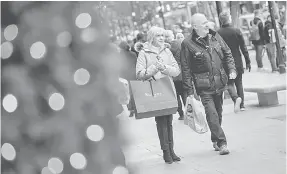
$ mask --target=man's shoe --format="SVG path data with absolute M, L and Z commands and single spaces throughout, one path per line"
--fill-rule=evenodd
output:
M 226 145 L 222 145 L 220 148 L 219 154 L 222 155 L 226 155 L 230 153 L 229 150 L 228 150 Z
M 135 112 L 136 111 L 132 110 L 131 109 L 129 117 L 133 117 L 135 113 Z
M 246 110 L 245 107 L 241 107 L 240 110 L 241 111 L 245 111 Z
M 213 142 L 213 146 L 215 150 L 215 151 L 219 151 L 220 149 L 217 144 L 217 142 Z
M 163 150 L 163 158 L 165 162 L 165 163 L 170 164 L 174 163 L 173 162 L 173 159 L 172 158 L 169 150 Z
M 181 161 L 180 157 L 178 157 L 175 153 L 173 149 L 171 149 L 170 152 L 172 159 L 174 162 Z
M 184 120 L 184 116 L 181 116 L 177 119 L 180 120 Z
M 235 102 L 234 107 L 234 112 L 236 113 L 240 111 L 240 105 L 242 101 L 243 100 L 239 97 L 238 97 Z

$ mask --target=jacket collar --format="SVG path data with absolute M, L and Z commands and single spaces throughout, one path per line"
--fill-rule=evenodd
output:
M 196 29 L 193 29 L 192 34 L 192 39 L 196 41 L 200 38 L 200 37 L 195 30 Z M 215 37 L 216 33 L 214 30 L 209 29 L 208 37 L 211 37 L 209 36 L 214 37 Z
M 163 48 L 162 46 L 159 50 L 158 47 L 153 46 L 151 43 L 147 43 L 147 41 L 144 45 L 144 46 L 143 50 L 147 52 L 151 52 L 157 54 L 163 51 L 167 48 L 168 48 L 168 46 L 166 42 L 163 46 Z

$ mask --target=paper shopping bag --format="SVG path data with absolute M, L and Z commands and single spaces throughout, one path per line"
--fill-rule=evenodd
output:
M 157 80 L 147 81 L 130 81 L 130 85 L 132 94 L 134 99 L 135 113 L 135 118 L 138 119 L 154 117 L 167 115 L 174 114 L 177 112 L 178 105 L 177 98 L 173 81 L 168 77 L 165 77 Z

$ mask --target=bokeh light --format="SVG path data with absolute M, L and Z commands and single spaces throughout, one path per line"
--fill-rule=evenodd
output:
M 49 168 L 48 167 L 44 167 L 41 172 L 41 174 L 56 174 L 56 172 Z
M 8 143 L 4 143 L 2 146 L 1 151 L 1 155 L 2 153 L 3 158 L 9 161 L 13 161 L 16 157 L 16 151 L 14 147 L 10 144 Z
M 86 28 L 91 25 L 92 19 L 89 13 L 83 13 L 79 14 L 76 18 L 75 23 L 77 27 L 82 29 L 85 28 Z
M 14 47 L 13 49 L 13 45 L 12 43 L 7 41 L 7 42 L 2 43 L 1 48 L 1 55 L 2 59 L 6 59 L 10 57 L 12 55 L 13 51 Z
M 81 33 L 81 38 L 84 42 L 89 43 L 91 43 L 95 41 L 97 36 L 97 33 L 95 29 L 93 28 L 88 28 L 84 29 Z
M 8 113 L 12 113 L 13 112 L 17 109 L 18 105 L 18 103 L 17 99 L 14 95 L 10 94 L 7 94 L 4 98 L 2 102 L 3 107 Z
M 64 166 L 62 161 L 58 158 L 51 158 L 48 162 L 48 168 L 53 171 L 57 174 L 60 174 L 63 170 Z
M 31 55 L 34 59 L 38 59 L 43 58 L 46 52 L 46 47 L 44 43 L 39 41 L 34 43 L 33 43 L 30 49 L 30 53 Z
M 57 44 L 61 47 L 68 47 L 72 40 L 72 36 L 71 35 L 68 31 L 64 31 L 60 33 L 57 35 Z
M 65 104 L 65 100 L 62 94 L 58 93 L 53 93 L 49 98 L 49 105 L 53 110 L 58 111 L 62 109 L 63 109 L 63 108 Z
M 4 29 L 4 37 L 7 41 L 11 41 L 15 39 L 17 37 L 18 33 L 18 29 L 17 25 L 13 24 L 12 24 L 8 26 Z
M 78 69 L 74 74 L 74 80 L 77 85 L 84 85 L 88 83 L 90 79 L 90 74 L 86 69 L 82 68 Z
M 116 167 L 115 167 L 112 173 L 113 174 L 129 174 L 128 168 L 127 170 L 126 168 L 122 166 L 118 166 Z
M 74 167 L 76 169 L 81 170 L 85 168 L 87 164 L 87 162 L 86 158 L 83 154 L 79 153 L 75 153 L 71 155 L 70 158 L 70 162 L 73 168 Z
M 88 127 L 86 133 L 88 138 L 92 141 L 101 141 L 104 137 L 104 130 L 101 126 L 97 125 L 92 125 Z

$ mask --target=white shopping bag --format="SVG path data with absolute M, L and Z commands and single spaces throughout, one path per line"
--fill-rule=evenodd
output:
M 206 120 L 206 116 L 203 104 L 201 103 L 202 102 L 197 100 L 193 97 L 188 97 L 186 103 L 186 105 L 184 111 L 184 124 L 187 125 L 196 132 L 200 134 L 206 133 L 208 130 L 208 125 Z

